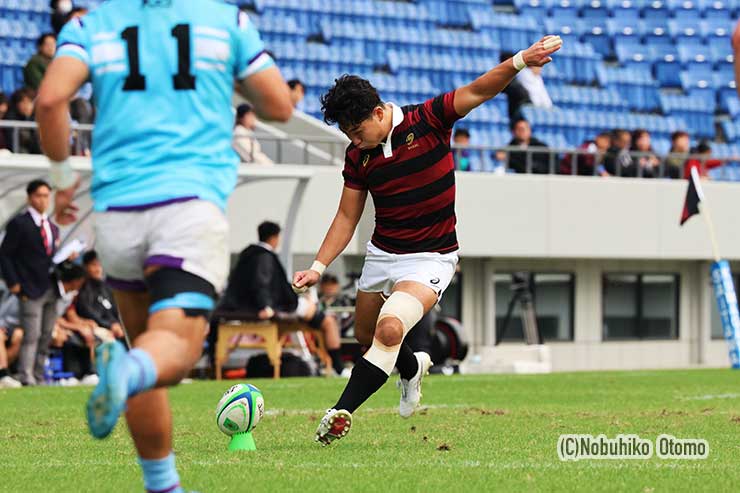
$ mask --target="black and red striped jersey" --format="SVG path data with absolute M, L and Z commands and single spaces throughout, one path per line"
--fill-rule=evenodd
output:
M 427 252 L 448 253 L 458 250 L 456 233 L 454 160 L 450 148 L 450 141 L 453 124 L 460 118 L 454 108 L 454 91 L 429 99 L 422 104 L 399 107 L 393 106 L 393 128 L 387 142 L 373 149 L 362 150 L 351 144 L 347 149 L 343 174 L 345 186 L 358 190 L 368 190 L 372 197 L 376 212 L 376 224 L 371 243 L 384 251 L 401 254 Z

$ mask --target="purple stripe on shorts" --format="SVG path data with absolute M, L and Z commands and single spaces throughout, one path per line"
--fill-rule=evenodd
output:
M 154 255 L 147 258 L 145 262 L 145 267 L 154 266 L 167 267 L 169 268 L 182 269 L 184 259 L 167 255 Z
M 176 489 L 180 487 L 180 483 L 179 482 L 174 485 L 168 488 L 161 490 L 147 490 L 148 493 L 168 493 L 176 490 Z
M 147 287 L 145 282 L 141 280 L 124 280 L 113 278 L 109 276 L 106 279 L 107 284 L 112 288 L 117 290 L 124 291 L 146 291 Z
M 183 197 L 175 198 L 153 203 L 136 205 L 134 206 L 112 206 L 107 208 L 107 211 L 122 212 L 128 212 L 141 211 L 159 207 L 161 207 L 177 203 L 200 199 L 198 196 L 189 196 Z

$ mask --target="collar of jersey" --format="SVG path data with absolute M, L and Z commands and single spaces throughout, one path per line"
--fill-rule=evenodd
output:
M 401 124 L 404 118 L 403 113 L 400 107 L 395 104 L 391 102 L 390 104 L 392 108 L 392 127 L 385 141 L 382 145 L 383 150 L 383 154 L 386 159 L 391 158 L 393 153 L 392 144 L 392 138 L 393 132 L 396 127 Z

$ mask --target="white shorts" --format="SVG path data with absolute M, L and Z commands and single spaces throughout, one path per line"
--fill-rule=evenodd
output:
M 429 287 L 435 291 L 440 299 L 454 276 L 458 259 L 457 253 L 453 252 L 445 254 L 427 252 L 410 254 L 396 254 L 385 252 L 368 241 L 364 266 L 358 285 L 359 290 L 366 292 L 380 292 L 389 297 L 395 284 L 402 281 L 414 281 Z
M 219 293 L 224 289 L 229 271 L 229 226 L 223 211 L 211 202 L 200 200 L 191 200 L 138 211 L 108 211 L 95 213 L 96 247 L 107 275 L 109 284 L 117 290 L 144 290 L 144 268 L 154 265 L 180 269 L 207 280 Z

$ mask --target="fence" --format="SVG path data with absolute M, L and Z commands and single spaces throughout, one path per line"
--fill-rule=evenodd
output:
M 505 173 L 588 175 L 597 176 L 606 172 L 612 176 L 626 176 L 640 178 L 679 178 L 685 175 L 684 165 L 689 162 L 698 167 L 702 175 L 710 175 L 718 179 L 740 181 L 740 156 L 713 156 L 709 154 L 674 154 L 660 155 L 650 152 L 621 151 L 617 155 L 581 148 L 525 147 L 511 146 L 471 145 L 466 146 L 452 145 L 457 168 L 462 171 Z M 265 148 L 269 148 L 277 164 L 295 163 L 295 147 L 302 149 L 304 163 L 309 163 L 312 148 L 318 145 L 327 150 L 326 164 L 343 162 L 346 142 L 330 137 L 304 136 L 299 135 L 281 136 L 255 132 L 254 137 Z M 73 123 L 71 127 L 72 133 L 71 152 L 76 155 L 85 155 L 89 153 L 94 125 Z M 18 148 L 20 131 L 37 129 L 35 122 L 0 120 L 0 130 L 11 129 L 9 142 L 14 150 Z M 293 157 L 288 160 L 282 159 L 288 154 Z M 289 145 L 291 152 L 285 152 Z

